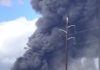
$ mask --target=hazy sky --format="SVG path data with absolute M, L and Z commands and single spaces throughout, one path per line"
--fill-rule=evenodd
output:
M 15 59 L 22 55 L 23 55 L 24 51 L 25 51 L 24 47 L 25 47 L 28 40 L 28 37 L 34 32 L 36 28 L 35 23 L 37 20 L 39 16 L 37 13 L 32 10 L 29 0 L 0 0 L 0 70 L 10 70 L 10 67 L 11 69 L 13 62 L 14 64 Z

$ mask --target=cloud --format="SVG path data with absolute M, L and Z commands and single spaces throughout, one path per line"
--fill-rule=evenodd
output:
M 9 70 L 9 69 L 12 65 L 16 58 L 22 55 L 25 51 L 24 47 L 25 47 L 29 36 L 34 32 L 36 28 L 35 23 L 37 20 L 37 19 L 32 20 L 28 20 L 24 17 L 22 17 L 11 21 L 1 22 L 0 25 L 0 68 L 2 68 L 2 70 Z
M 1 6 L 5 6 L 9 7 L 12 6 L 15 1 L 11 0 L 0 0 L 0 4 Z M 17 3 L 21 5 L 22 5 L 24 4 L 24 0 L 16 0 L 16 4 Z
M 0 5 L 5 6 L 11 6 L 12 4 L 12 0 L 0 0 Z

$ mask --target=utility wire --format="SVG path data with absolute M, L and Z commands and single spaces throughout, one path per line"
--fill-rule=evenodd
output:
M 95 30 L 100 28 L 97 26 L 97 27 L 89 29 L 86 29 L 81 31 L 77 31 L 74 33 L 68 35 L 73 35 L 86 32 L 89 31 Z M 67 34 L 67 32 L 65 30 L 61 29 L 58 30 L 62 31 Z

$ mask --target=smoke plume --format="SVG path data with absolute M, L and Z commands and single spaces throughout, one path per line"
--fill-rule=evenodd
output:
M 100 23 L 100 10 L 99 8 L 100 4 L 100 0 L 92 0 L 94 1 L 88 0 L 31 0 L 31 4 L 33 9 L 40 13 L 43 16 L 41 17 L 40 17 L 36 24 L 38 28 L 35 32 L 29 39 L 28 43 L 27 44 L 29 48 L 23 56 L 17 59 L 12 69 L 13 70 L 65 70 L 65 62 L 66 50 L 65 50 L 67 45 L 68 49 L 68 55 L 67 55 L 69 59 L 68 62 L 68 69 L 70 70 L 87 70 L 89 69 L 85 66 L 92 65 L 92 67 L 94 63 L 91 62 L 96 58 L 99 58 L 99 54 L 100 45 L 99 47 L 100 35 L 99 29 Z M 73 25 L 75 25 L 74 31 L 73 33 L 73 29 L 68 29 L 70 30 L 66 32 L 69 33 L 69 36 L 64 32 L 60 30 L 66 30 L 66 19 L 68 16 L 69 20 L 68 26 Z M 82 65 L 82 61 L 83 57 L 86 58 L 91 61 L 84 60 L 86 61 L 90 63 L 92 64 L 86 64 L 82 66 L 83 67 L 79 66 Z M 75 42 L 73 39 L 67 40 L 66 41 L 66 36 L 70 37 L 74 36 L 75 38 Z M 93 66 L 91 70 L 97 70 Z M 68 45 L 65 44 L 68 42 Z M 81 67 L 81 69 L 79 68 Z

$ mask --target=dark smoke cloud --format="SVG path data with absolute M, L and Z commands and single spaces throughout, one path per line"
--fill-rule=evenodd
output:
M 40 17 L 36 24 L 38 28 L 35 32 L 29 39 L 28 43 L 27 44 L 29 48 L 23 56 L 23 57 L 18 58 L 13 67 L 12 70 L 65 70 L 65 61 L 66 37 L 66 33 L 65 33 L 59 29 L 61 29 L 65 30 L 66 20 L 65 20 L 67 16 L 69 19 L 69 26 L 73 24 L 76 26 L 75 29 L 75 33 L 71 33 L 74 31 L 70 31 L 70 34 L 74 34 L 76 44 L 73 46 L 74 41 L 72 39 L 69 41 L 68 42 L 69 45 L 68 46 L 69 53 L 68 55 L 70 59 L 69 61 L 69 65 L 71 64 L 71 60 L 79 59 L 80 58 L 85 57 L 94 58 L 99 56 L 99 51 L 100 45 L 99 47 L 100 34 L 99 30 L 100 22 L 100 10 L 99 8 L 100 4 L 100 0 L 92 0 L 94 1 L 88 0 L 31 0 L 31 4 L 33 9 L 40 13 L 43 16 L 41 17 Z M 74 69 L 69 69 L 72 70 Z M 76 68 L 75 70 L 77 70 Z

